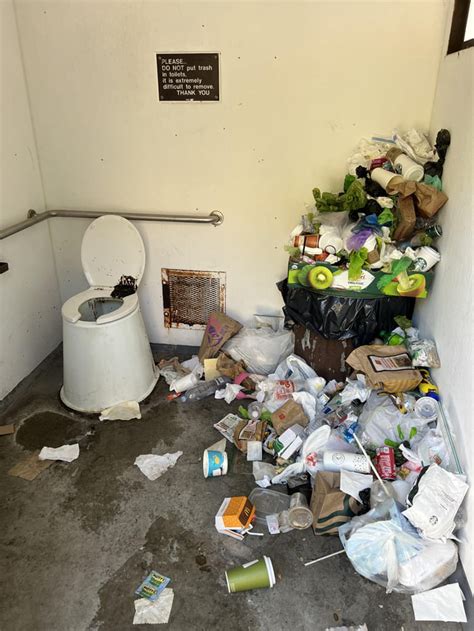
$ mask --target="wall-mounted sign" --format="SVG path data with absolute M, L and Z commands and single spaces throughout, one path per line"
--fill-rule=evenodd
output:
M 160 101 L 219 101 L 219 55 L 215 53 L 173 53 L 165 54 L 157 54 L 157 64 L 159 97 Z

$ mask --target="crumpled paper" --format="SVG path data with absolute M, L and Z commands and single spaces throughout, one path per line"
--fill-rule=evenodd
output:
M 164 624 L 168 623 L 171 612 L 174 596 L 174 592 L 172 588 L 165 588 L 156 601 L 151 601 L 145 598 L 141 598 L 134 601 L 135 609 L 135 614 L 133 620 L 133 625 L 142 624 Z
M 122 420 L 141 419 L 140 405 L 135 401 L 124 401 L 103 410 L 99 416 L 99 420 Z
M 134 463 L 149 480 L 154 481 L 169 469 L 175 465 L 179 457 L 183 455 L 183 451 L 178 451 L 172 454 L 168 453 L 161 455 L 149 454 L 141 455 L 136 458 Z
M 78 443 L 70 445 L 64 445 L 57 448 L 43 447 L 40 452 L 38 456 L 39 460 L 58 460 L 66 462 L 71 462 L 78 458 L 80 450 Z
M 230 384 L 228 383 L 224 389 L 217 390 L 215 393 L 215 399 L 224 399 L 229 404 L 236 398 L 239 392 L 243 389 L 242 386 L 235 384 Z

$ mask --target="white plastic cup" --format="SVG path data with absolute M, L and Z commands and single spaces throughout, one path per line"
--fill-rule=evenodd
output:
M 424 170 L 422 166 L 417 163 L 408 156 L 402 153 L 397 157 L 393 163 L 396 169 L 406 180 L 419 182 L 423 179 L 424 175 Z
M 415 251 L 416 257 L 414 263 L 414 267 L 415 271 L 420 272 L 425 272 L 429 270 L 440 261 L 441 256 L 436 250 L 428 246 L 424 246 L 419 248 Z
M 399 176 L 395 173 L 379 167 L 378 167 L 371 171 L 371 179 L 377 183 L 386 190 L 388 185 L 393 178 Z

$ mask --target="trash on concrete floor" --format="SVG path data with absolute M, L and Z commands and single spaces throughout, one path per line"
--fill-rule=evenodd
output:
M 29 481 L 34 480 L 39 474 L 50 466 L 54 462 L 51 460 L 39 460 L 39 451 L 35 451 L 22 459 L 8 471 L 8 474 L 15 477 L 19 477 Z
M 179 458 L 183 453 L 182 451 L 178 451 L 172 454 L 168 453 L 163 455 L 147 454 L 141 455 L 136 458 L 134 463 L 147 478 L 152 481 L 156 480 L 158 478 L 170 468 L 174 466 Z
M 133 620 L 133 625 L 144 624 L 164 624 L 168 623 L 171 613 L 174 596 L 174 592 L 172 588 L 165 588 L 161 593 L 158 599 L 154 601 L 151 601 L 146 598 L 140 598 L 134 601 L 135 613 Z
M 71 462 L 78 458 L 80 451 L 79 445 L 78 443 L 70 445 L 64 445 L 57 448 L 43 447 L 40 452 L 38 456 L 40 460 L 57 460 L 67 462 Z
M 463 604 L 464 596 L 457 582 L 411 596 L 415 619 L 416 621 L 431 621 L 454 622 L 466 623 L 467 619 Z
M 109 408 L 104 409 L 99 416 L 99 420 L 103 421 L 106 420 L 124 420 L 141 419 L 140 407 L 138 402 L 134 401 L 126 401 L 117 404 Z
M 261 559 L 257 559 L 234 568 L 225 572 L 228 592 L 232 593 L 262 588 L 272 588 L 276 583 L 276 578 L 271 559 L 265 556 Z
M 135 591 L 135 594 L 151 601 L 156 601 L 161 593 L 170 582 L 171 579 L 162 575 L 155 571 L 151 571 L 145 579 Z
M 9 435 L 14 433 L 15 431 L 15 426 L 12 424 L 8 424 L 4 425 L 0 425 L 0 436 Z

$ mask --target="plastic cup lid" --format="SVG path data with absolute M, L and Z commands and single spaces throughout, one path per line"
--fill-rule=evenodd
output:
M 208 454 L 208 450 L 206 449 L 203 454 L 203 469 L 204 477 L 208 478 L 208 471 L 209 461 Z
M 276 579 L 272 562 L 270 558 L 266 556 L 264 556 L 264 557 L 270 582 L 270 588 L 272 588 L 276 583 Z
M 225 452 L 223 452 L 223 458 L 222 471 L 222 475 L 226 475 L 228 470 L 228 460 L 227 453 Z
M 226 570 L 225 575 L 227 586 L 228 592 L 231 593 L 230 582 L 229 584 L 228 574 Z

